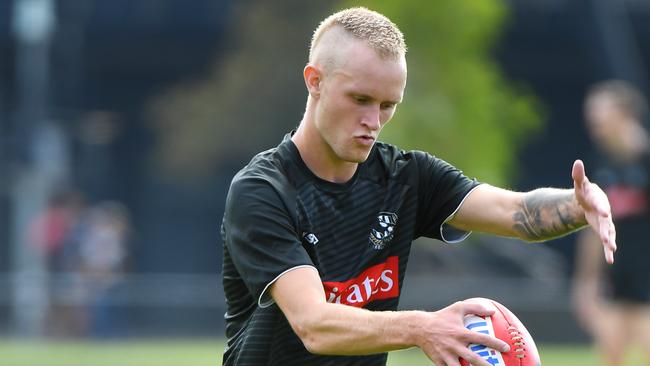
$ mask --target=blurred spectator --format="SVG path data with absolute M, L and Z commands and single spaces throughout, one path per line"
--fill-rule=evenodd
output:
M 85 208 L 81 193 L 71 190 L 66 190 L 54 195 L 44 212 L 35 218 L 30 228 L 29 234 L 30 242 L 45 256 L 50 274 L 49 289 L 50 306 L 47 317 L 47 334 L 59 336 L 84 336 L 88 335 L 103 337 L 118 334 L 120 330 L 119 313 L 113 304 L 127 266 L 130 223 L 128 210 L 122 203 L 107 201 Z
M 76 248 L 76 236 L 85 208 L 84 196 L 75 188 L 65 187 L 52 194 L 44 210 L 33 219 L 28 228 L 28 241 L 44 259 L 48 276 L 47 286 L 48 306 L 44 327 L 47 334 L 68 336 L 79 334 L 84 327 L 85 317 L 66 303 L 80 297 L 78 292 L 79 287 L 74 285 L 74 277 L 66 274 L 77 269 Z
M 79 254 L 81 262 L 81 270 L 91 279 L 102 287 L 108 287 L 120 279 L 126 264 L 127 252 L 126 248 L 129 228 L 129 219 L 126 207 L 118 202 L 103 202 L 91 208 L 85 221 L 79 237 Z
M 84 204 L 84 200 L 81 193 L 73 189 L 66 188 L 60 190 L 52 195 L 44 211 L 35 218 L 30 225 L 28 235 L 28 240 L 44 257 L 49 271 L 60 271 L 65 269 L 66 261 L 64 257 L 68 246 L 71 243 L 75 227 L 83 210 Z
M 605 190 L 609 198 L 616 227 L 618 248 L 614 265 L 606 269 L 597 237 L 591 230 L 585 230 L 580 234 L 573 292 L 574 305 L 578 319 L 593 338 L 604 359 L 605 365 L 612 366 L 622 365 L 630 346 L 640 345 L 650 363 L 650 267 L 647 263 L 650 259 L 650 247 L 647 242 L 650 231 L 650 145 L 648 135 L 643 125 L 643 119 L 647 111 L 646 101 L 640 92 L 626 81 L 611 80 L 594 85 L 589 91 L 585 100 L 585 113 L 587 128 L 595 146 L 597 160 L 591 163 L 598 168 L 592 178 Z
M 106 201 L 98 204 L 89 210 L 79 233 L 78 242 L 79 270 L 87 289 L 88 311 L 89 320 L 88 331 L 91 335 L 100 337 L 116 335 L 120 332 L 116 309 L 112 304 L 117 290 L 118 290 L 127 266 L 129 233 L 130 233 L 130 221 L 127 208 L 122 203 Z

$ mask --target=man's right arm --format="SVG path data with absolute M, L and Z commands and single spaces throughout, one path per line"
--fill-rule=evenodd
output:
M 275 281 L 270 289 L 270 293 L 276 303 L 283 312 L 295 332 L 309 351 L 316 354 L 343 355 L 360 355 L 384 352 L 416 346 L 422 349 L 432 361 L 440 365 L 458 365 L 458 358 L 462 357 L 477 366 L 491 366 L 466 347 L 471 343 L 482 344 L 492 348 L 503 350 L 507 343 L 492 337 L 465 329 L 463 325 L 463 318 L 466 314 L 491 315 L 491 312 L 478 303 L 458 302 L 437 312 L 411 311 L 372 311 L 345 305 L 326 302 L 323 287 L 318 273 L 312 268 L 303 267 L 287 272 Z

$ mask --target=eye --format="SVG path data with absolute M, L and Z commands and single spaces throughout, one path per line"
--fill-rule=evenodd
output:
M 380 107 L 381 107 L 382 110 L 389 110 L 395 108 L 396 104 L 397 103 L 386 102 L 388 103 L 382 103 Z
M 353 98 L 356 103 L 361 105 L 365 105 L 369 103 L 370 103 L 370 98 L 369 98 L 365 96 L 358 95 L 354 95 Z

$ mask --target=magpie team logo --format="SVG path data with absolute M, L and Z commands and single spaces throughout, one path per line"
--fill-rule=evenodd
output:
M 388 243 L 393 239 L 395 226 L 397 222 L 398 217 L 395 213 L 385 212 L 380 212 L 377 218 L 378 220 L 374 228 L 372 228 L 369 236 L 369 240 L 375 250 L 380 250 L 386 247 Z

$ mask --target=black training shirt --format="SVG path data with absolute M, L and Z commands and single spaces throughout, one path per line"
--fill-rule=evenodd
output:
M 268 287 L 285 272 L 303 266 L 316 267 L 323 283 L 327 300 L 377 311 L 397 309 L 412 240 L 424 236 L 454 243 L 463 239 L 468 235 L 443 224 L 452 216 L 468 193 L 478 184 L 444 161 L 420 151 L 402 151 L 391 145 L 377 142 L 366 161 L 359 166 L 353 178 L 342 185 L 325 181 L 312 174 L 302 160 L 289 134 L 278 147 L 258 154 L 234 177 L 228 194 L 221 232 L 224 244 L 223 283 L 227 303 L 226 326 L 227 346 L 223 356 L 223 365 L 278 365 L 385 365 L 387 353 L 365 356 L 327 356 L 315 355 L 308 352 L 268 293 Z

